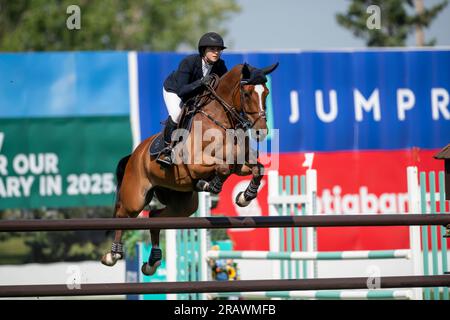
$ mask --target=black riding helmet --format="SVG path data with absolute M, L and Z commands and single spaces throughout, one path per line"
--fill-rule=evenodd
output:
M 201 37 L 199 41 L 198 46 L 199 53 L 203 56 L 205 48 L 208 47 L 220 47 L 223 49 L 227 49 L 225 48 L 223 39 L 218 33 L 212 32 L 208 32 Z

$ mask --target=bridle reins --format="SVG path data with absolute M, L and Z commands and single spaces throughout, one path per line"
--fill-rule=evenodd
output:
M 239 88 L 241 111 L 239 112 L 236 107 L 229 104 L 221 97 L 216 93 L 215 88 L 217 88 L 219 78 L 216 74 L 212 74 L 212 79 L 210 83 L 206 85 L 206 89 L 210 92 L 204 96 L 211 95 L 223 106 L 225 112 L 229 117 L 231 121 L 231 128 L 227 128 L 220 122 L 215 119 L 204 111 L 200 109 L 198 112 L 202 114 L 224 130 L 231 129 L 242 129 L 246 131 L 253 128 L 258 120 L 262 118 L 262 119 L 266 120 L 266 112 L 262 109 L 258 111 L 247 111 L 245 103 L 243 86 L 247 83 L 239 81 L 237 85 L 233 88 L 232 93 L 233 98 L 236 90 L 239 85 Z M 258 113 L 258 117 L 252 122 L 246 115 L 252 115 Z

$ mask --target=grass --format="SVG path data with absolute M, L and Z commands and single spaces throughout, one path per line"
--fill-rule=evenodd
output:
M 14 237 L 0 242 L 0 264 L 23 264 L 26 258 L 30 251 L 30 250 L 25 244 L 25 239 L 21 237 Z

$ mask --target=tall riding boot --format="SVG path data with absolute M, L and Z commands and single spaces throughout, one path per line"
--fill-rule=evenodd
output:
M 166 125 L 164 129 L 164 137 L 165 147 L 161 152 L 157 160 L 157 164 L 158 163 L 164 167 L 168 167 L 172 166 L 173 162 L 172 158 L 172 154 L 171 137 L 173 132 L 177 127 L 177 123 L 175 123 L 172 119 L 170 115 L 166 121 Z

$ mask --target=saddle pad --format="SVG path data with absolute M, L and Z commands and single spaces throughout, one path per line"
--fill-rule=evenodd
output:
M 158 135 L 152 142 L 149 149 L 151 157 L 152 156 L 156 156 L 162 151 L 165 146 L 164 138 L 162 133 L 159 133 Z
M 149 151 L 151 156 L 157 156 L 162 150 L 165 146 L 163 132 L 162 132 L 158 134 L 158 135 L 152 142 L 150 146 L 150 150 Z M 184 128 L 190 132 L 191 130 L 193 120 L 195 113 L 188 116 L 186 116 L 187 110 L 187 108 L 183 108 L 182 112 L 180 128 Z

